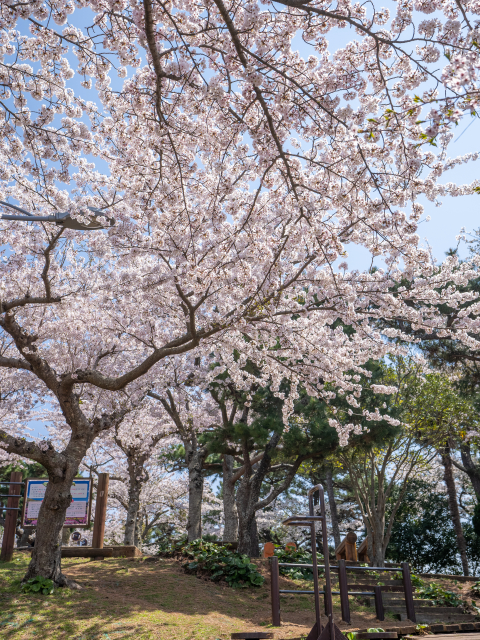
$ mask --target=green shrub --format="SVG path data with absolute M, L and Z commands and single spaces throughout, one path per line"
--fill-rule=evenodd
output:
M 32 578 L 21 584 L 21 591 L 25 593 L 40 593 L 44 595 L 49 595 L 53 593 L 55 588 L 54 582 L 50 579 L 45 578 L 40 576 L 35 576 L 37 577 Z
M 304 550 L 286 550 L 276 546 L 275 551 L 275 556 L 278 557 L 279 562 L 293 563 L 312 564 L 312 555 Z M 295 579 L 313 580 L 313 568 L 289 567 L 285 567 L 279 566 L 279 573 L 284 576 Z
M 456 593 L 447 590 L 435 583 L 430 583 L 416 590 L 416 596 L 420 596 L 423 598 L 433 601 L 435 606 L 446 606 L 457 607 L 465 605 L 465 603 Z
M 411 580 L 412 586 L 417 587 L 424 587 L 426 583 L 417 575 L 415 574 L 411 574 Z M 403 576 L 402 572 L 398 572 L 393 575 L 393 579 L 398 580 L 403 580 Z
M 261 586 L 264 581 L 263 576 L 259 573 L 255 564 L 251 563 L 247 556 L 231 550 L 224 546 L 220 546 L 204 539 L 199 539 L 189 543 L 182 539 L 173 543 L 166 549 L 159 551 L 159 555 L 166 557 L 176 557 L 189 559 L 182 566 L 190 573 L 199 573 L 207 576 L 214 581 L 224 580 L 229 586 L 243 588 Z

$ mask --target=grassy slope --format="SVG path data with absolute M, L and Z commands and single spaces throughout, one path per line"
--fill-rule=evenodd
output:
M 172 560 L 161 560 L 155 562 L 121 559 L 107 559 L 101 563 L 78 559 L 63 560 L 63 571 L 85 587 L 81 591 L 59 590 L 52 596 L 24 595 L 19 592 L 19 582 L 25 571 L 29 558 L 19 553 L 12 563 L 0 564 L 0 640 L 71 640 L 116 639 L 227 640 L 232 632 L 266 629 L 271 621 L 269 584 L 255 589 L 234 589 L 185 574 L 180 565 Z M 274 630 L 276 638 L 298 638 L 307 634 L 315 620 L 312 596 L 292 596 L 282 599 L 282 627 Z M 352 629 L 379 626 L 370 610 L 359 607 L 352 602 Z M 282 581 L 284 588 L 298 588 L 300 583 Z M 338 601 L 335 608 L 337 624 L 340 619 Z M 395 621 L 384 621 L 383 626 L 393 626 Z

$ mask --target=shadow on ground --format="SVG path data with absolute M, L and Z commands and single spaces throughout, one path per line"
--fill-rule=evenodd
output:
M 96 639 L 115 640 L 119 638 L 141 640 L 153 639 L 190 640 L 224 640 L 233 632 L 265 629 L 271 622 L 269 582 L 257 589 L 234 589 L 186 574 L 178 562 L 161 559 L 155 562 L 124 559 L 107 559 L 102 562 L 93 562 L 83 559 L 64 559 L 63 571 L 85 587 L 80 591 L 58 589 L 53 596 L 28 595 L 19 593 L 19 583 L 28 563 L 28 558 L 20 555 L 12 563 L 0 564 L 0 640 L 91 640 Z M 282 627 L 274 630 L 277 638 L 298 638 L 307 634 L 314 621 L 313 599 L 309 596 L 293 596 L 282 600 Z M 376 621 L 370 612 L 353 613 L 352 628 L 371 625 Z M 293 582 L 287 588 L 299 588 Z

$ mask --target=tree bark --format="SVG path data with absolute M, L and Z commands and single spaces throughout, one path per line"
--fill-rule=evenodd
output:
M 32 554 L 32 558 L 23 581 L 38 576 L 51 579 L 59 586 L 79 586 L 61 573 L 61 558 L 62 532 L 66 511 L 72 502 L 71 489 L 72 483 L 78 469 L 79 464 L 73 464 L 68 466 L 62 479 L 49 473 L 49 481 L 47 485 L 44 499 L 40 508 L 36 530 L 35 544 Z
M 223 540 L 229 542 L 235 542 L 237 539 L 238 525 L 238 519 L 235 500 L 235 485 L 232 480 L 234 465 L 234 460 L 233 456 L 225 454 L 223 457 L 223 498 L 224 520 L 224 527 Z
M 447 446 L 441 456 L 442 463 L 444 468 L 444 479 L 447 490 L 448 499 L 450 512 L 451 514 L 457 541 L 457 545 L 461 560 L 464 576 L 470 575 L 466 550 L 466 543 L 461 523 L 456 490 L 453 473 L 453 465 L 450 456 L 450 448 Z
M 134 545 L 135 543 L 136 530 L 138 510 L 139 510 L 141 485 L 135 478 L 130 477 L 130 483 L 128 495 L 128 506 L 125 526 L 124 541 L 124 545 Z
M 143 541 L 142 530 L 142 518 L 140 510 L 137 510 L 135 530 L 134 540 L 133 544 L 139 549 L 141 549 Z
M 384 544 L 385 522 L 385 518 L 380 517 L 374 519 L 372 530 L 372 557 L 369 556 L 373 566 L 382 567 L 384 566 Z
M 341 541 L 337 508 L 334 491 L 332 470 L 331 467 L 327 467 L 326 472 L 326 480 L 327 492 L 330 509 L 331 518 L 332 526 L 332 531 L 335 545 L 335 549 L 340 545 Z
M 256 521 L 256 515 L 255 504 L 258 500 L 260 492 L 253 489 L 247 478 L 243 475 L 237 492 L 236 501 L 238 517 L 238 551 L 251 557 L 260 557 Z
M 189 507 L 187 523 L 187 533 L 189 542 L 200 538 L 202 534 L 201 511 L 202 505 L 204 484 L 203 469 L 203 464 L 208 451 L 198 446 L 196 438 L 195 437 L 190 440 L 184 440 L 186 464 L 187 464 L 189 480 Z
M 465 443 L 460 446 L 460 450 L 462 462 L 468 476 L 470 480 L 477 499 L 480 503 L 480 467 L 472 460 L 471 451 L 471 446 L 469 443 Z
M 23 532 L 19 538 L 17 542 L 17 547 L 24 547 L 31 546 L 31 537 L 36 528 L 32 527 L 24 527 Z

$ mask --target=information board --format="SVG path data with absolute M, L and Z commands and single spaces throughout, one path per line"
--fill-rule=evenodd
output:
M 90 525 L 91 502 L 92 493 L 91 490 L 91 478 L 76 478 L 73 483 L 71 489 L 72 501 L 66 512 L 66 519 L 63 527 L 86 527 Z M 22 526 L 36 526 L 41 505 L 45 495 L 48 480 L 44 479 L 26 479 L 24 507 L 22 517 Z

